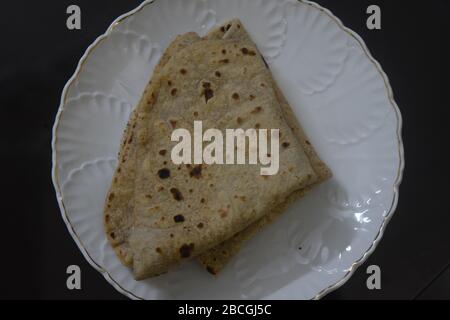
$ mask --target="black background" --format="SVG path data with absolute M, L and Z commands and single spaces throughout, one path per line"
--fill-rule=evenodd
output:
M 64 85 L 73 73 L 80 57 L 97 36 L 103 33 L 117 16 L 138 6 L 140 0 L 48 1 L 15 1 L 2 4 L 0 65 L 1 149 L 2 168 L 1 191 L 2 216 L 0 220 L 1 260 L 0 298 L 79 299 L 124 299 L 86 261 L 69 234 L 60 215 L 51 180 L 51 130 Z M 317 2 L 329 9 L 347 26 L 361 35 L 374 57 L 378 60 L 389 77 L 403 117 L 403 134 L 406 165 L 397 209 L 378 248 L 343 287 L 328 295 L 325 299 L 450 299 L 450 228 L 448 152 L 449 126 L 449 56 L 450 6 L 447 1 L 410 2 L 406 1 L 318 0 Z M 70 31 L 66 28 L 66 7 L 71 4 L 80 5 L 82 13 L 82 30 Z M 371 4 L 378 4 L 382 11 L 382 30 L 369 31 L 366 27 L 366 7 Z M 372 264 L 380 265 L 382 272 L 382 290 L 369 291 L 366 287 L 366 267 Z M 66 266 L 78 264 L 82 270 L 82 290 L 69 291 L 66 287 Z

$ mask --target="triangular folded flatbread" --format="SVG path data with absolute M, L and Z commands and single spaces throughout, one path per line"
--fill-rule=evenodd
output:
M 264 60 L 238 20 L 234 20 L 210 32 L 204 39 L 191 32 L 177 37 L 164 53 L 138 105 L 132 114 L 123 136 L 118 163 L 106 201 L 104 212 L 105 227 L 108 238 L 122 262 L 132 268 L 135 278 L 142 279 L 163 273 L 183 259 L 198 256 L 212 274 L 218 272 L 242 242 L 280 213 L 286 205 L 296 199 L 313 185 L 329 176 L 329 171 L 315 153 L 274 81 Z M 175 165 L 171 159 L 171 151 L 176 143 L 171 141 L 171 132 L 177 128 L 185 128 L 192 132 L 193 122 L 202 120 L 204 129 L 215 128 L 223 131 L 230 128 L 276 128 L 280 130 L 280 166 L 278 174 L 270 176 L 260 176 L 261 165 L 193 165 Z

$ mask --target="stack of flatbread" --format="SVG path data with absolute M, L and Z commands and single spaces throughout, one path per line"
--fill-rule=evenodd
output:
M 164 273 L 184 259 L 195 257 L 213 274 L 217 274 L 238 251 L 242 243 L 283 212 L 289 204 L 300 197 L 314 185 L 330 177 L 330 171 L 317 155 L 298 123 L 291 109 L 273 79 L 266 63 L 239 20 L 234 20 L 213 29 L 203 39 L 193 32 L 178 36 L 164 52 L 140 101 L 131 115 L 122 139 L 118 163 L 104 208 L 104 220 L 107 237 L 123 264 L 132 268 L 134 276 L 138 280 Z M 174 164 L 171 159 L 171 151 L 176 143 L 171 141 L 171 132 L 177 128 L 185 128 L 192 132 L 195 120 L 203 121 L 203 129 L 214 128 L 224 131 L 229 128 L 278 128 L 280 137 L 279 170 L 276 175 L 264 176 L 260 174 L 261 164 L 232 165 Z

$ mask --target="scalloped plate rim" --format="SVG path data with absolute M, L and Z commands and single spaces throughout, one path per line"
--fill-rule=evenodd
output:
M 375 66 L 384 80 L 390 103 L 394 109 L 397 121 L 397 126 L 396 130 L 398 146 L 399 165 L 397 175 L 393 187 L 393 198 L 392 203 L 388 212 L 385 216 L 378 232 L 371 245 L 364 253 L 361 258 L 355 261 L 348 269 L 349 271 L 343 275 L 341 279 L 318 292 L 318 293 L 310 299 L 319 299 L 331 292 L 339 288 L 348 281 L 355 271 L 373 252 L 382 238 L 387 225 L 395 212 L 398 203 L 399 191 L 399 186 L 402 180 L 404 168 L 404 151 L 402 137 L 402 117 L 397 104 L 394 99 L 394 95 L 388 77 L 377 60 L 371 54 L 363 39 L 355 32 L 345 26 L 339 18 L 334 15 L 331 11 L 312 1 L 304 0 L 292 0 L 306 4 L 326 14 L 344 31 L 354 38 L 359 44 L 369 59 Z M 63 200 L 61 188 L 59 184 L 57 168 L 56 146 L 57 142 L 57 132 L 60 118 L 65 106 L 68 91 L 82 69 L 85 62 L 91 52 L 98 44 L 109 36 L 114 27 L 127 18 L 142 10 L 146 6 L 151 4 L 157 0 L 146 0 L 134 9 L 121 15 L 113 21 L 104 33 L 96 38 L 94 42 L 90 44 L 80 59 L 74 73 L 64 86 L 61 96 L 60 103 L 55 119 L 52 131 L 52 139 L 51 143 L 52 151 L 52 163 L 51 176 L 62 218 L 69 232 L 85 258 L 91 266 L 101 273 L 104 277 L 115 289 L 129 298 L 134 299 L 143 299 L 120 286 L 103 267 L 97 264 L 90 256 L 72 226 L 67 215 Z

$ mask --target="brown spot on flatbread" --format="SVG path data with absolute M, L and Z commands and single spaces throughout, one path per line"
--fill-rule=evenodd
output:
M 172 239 L 174 236 L 174 234 L 171 233 L 170 236 Z
M 180 72 L 183 76 L 184 75 L 187 73 L 186 69 L 182 68 L 181 70 L 180 68 Z
M 175 188 L 171 188 L 170 191 L 172 194 L 174 199 L 178 201 L 180 201 L 184 199 L 184 198 L 182 194 L 179 190 L 180 189 Z
M 308 145 L 311 145 L 311 143 L 307 140 L 304 142 Z
M 121 168 L 119 167 L 118 166 L 117 172 L 120 173 L 121 172 Z
M 145 197 L 151 199 L 152 197 L 152 195 L 150 194 L 146 194 Z
M 108 222 L 110 217 L 109 215 L 105 215 L 105 221 Z
M 190 176 L 193 177 L 197 178 L 197 179 L 201 178 L 202 169 L 202 165 L 198 165 L 194 167 L 190 172 Z
M 210 88 L 211 85 L 210 82 L 203 82 L 202 84 L 203 88 L 206 88 L 204 89 L 209 88 Z
M 213 187 L 214 187 L 214 183 L 213 185 L 212 183 L 208 186 Z
M 115 239 L 115 234 L 116 233 L 112 232 L 111 231 L 110 236 L 112 239 Z
M 171 95 L 174 96 L 175 96 L 177 92 L 177 88 L 173 88 L 171 91 Z
M 249 100 L 251 101 L 255 99 L 255 96 L 251 94 L 250 96 L 249 94 Z
M 167 86 L 172 86 L 172 83 L 169 79 L 167 83 L 169 85 Z
M 239 94 L 237 93 L 233 93 L 232 96 L 233 99 L 238 100 L 239 98 Z
M 221 77 L 221 73 L 218 71 L 216 71 L 215 74 L 216 77 Z
M 198 116 L 198 112 L 196 111 L 193 113 L 194 117 L 197 117 Z
M 256 128 L 254 129 L 259 129 L 260 128 L 260 124 L 258 123 L 256 123 L 254 127 Z
M 169 120 L 170 123 L 173 129 L 174 127 L 175 129 L 177 122 L 176 120 Z
M 245 196 L 241 196 L 240 199 L 241 201 L 245 202 L 246 201 L 246 197 Z
M 189 193 L 192 193 L 193 191 L 193 189 L 189 189 Z
M 200 224 L 199 222 L 197 226 L 199 229 L 203 228 L 204 224 L 200 222 Z
M 175 222 L 177 223 L 184 222 L 185 220 L 184 216 L 180 214 L 179 214 L 177 215 L 176 215 L 173 217 Z
M 205 199 L 203 197 L 201 200 L 201 203 L 205 203 Z
M 190 243 L 188 246 L 188 244 L 184 244 L 180 247 L 179 251 L 182 258 L 186 258 L 190 257 L 191 254 L 194 249 L 194 243 Z
M 231 24 L 227 24 L 225 28 L 226 32 L 227 31 L 231 28 Z
M 229 63 L 229 59 L 223 59 L 218 61 L 220 62 L 218 63 L 224 63 L 225 64 Z
M 290 143 L 288 142 L 283 142 L 282 145 L 282 147 L 287 148 L 289 147 Z
M 162 187 L 161 185 L 158 189 L 159 192 L 163 191 L 164 189 L 163 185 Z
M 226 49 L 223 49 L 222 52 L 222 54 L 226 54 L 227 53 Z
M 226 32 L 226 31 L 224 26 L 223 26 L 219 29 L 224 33 Z
M 114 199 L 115 194 L 112 192 L 109 194 L 108 200 L 111 201 Z
M 214 269 L 210 266 L 206 266 L 206 270 L 213 275 L 216 275 L 216 273 Z
M 159 150 L 159 154 L 162 156 L 165 156 L 167 152 L 168 151 L 164 149 L 160 149 L 162 150 Z
M 241 117 L 237 117 L 236 122 L 239 124 L 241 124 L 243 121 Z
M 166 168 L 161 168 L 163 169 L 158 170 L 158 175 L 160 179 L 166 179 L 170 177 L 170 170 Z
M 241 48 L 241 52 L 245 55 L 246 55 L 250 52 L 249 51 L 248 49 L 244 47 L 245 48 Z
M 262 87 L 266 87 L 266 84 L 265 83 L 261 83 L 260 86 Z
M 166 165 L 167 165 L 167 161 L 163 161 L 163 164 Z
M 211 99 L 214 95 L 214 93 L 212 89 L 208 88 L 207 87 L 204 91 L 205 100 L 206 104 L 210 98 Z
M 262 107 L 260 106 L 258 106 L 254 108 L 251 112 L 253 114 L 259 113 L 262 109 Z
M 155 94 L 153 91 L 150 97 L 150 98 L 147 99 L 147 104 L 151 104 L 155 102 Z
M 155 250 L 157 253 L 162 254 L 162 249 L 159 247 L 158 246 Z
M 240 29 L 241 28 L 240 24 L 237 24 L 237 28 Z
M 228 213 L 227 210 L 223 209 L 219 209 L 218 212 L 219 212 L 221 217 L 224 218 L 226 217 Z

